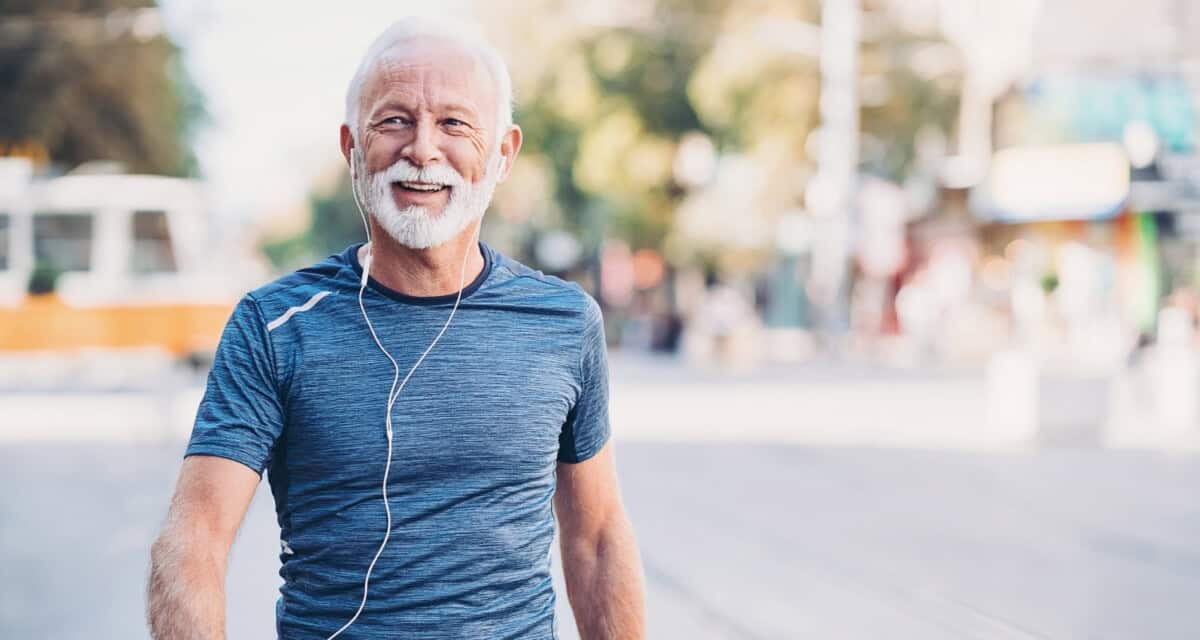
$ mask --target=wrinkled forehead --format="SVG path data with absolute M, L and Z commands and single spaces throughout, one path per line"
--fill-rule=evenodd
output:
M 390 48 L 381 55 L 372 68 L 365 82 L 359 107 L 363 116 L 368 116 L 374 106 L 396 96 L 432 101 L 427 107 L 442 106 L 439 102 L 472 108 L 482 120 L 478 125 L 492 127 L 496 108 L 497 92 L 496 85 L 486 64 L 478 54 L 456 43 L 432 38 L 422 38 L 404 42 Z

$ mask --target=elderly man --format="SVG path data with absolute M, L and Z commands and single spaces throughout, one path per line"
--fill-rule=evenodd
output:
M 579 287 L 529 269 L 478 241 L 478 229 L 495 185 L 506 178 L 521 147 L 522 131 L 511 122 L 511 80 L 493 49 L 432 23 L 407 19 L 387 30 L 370 48 L 349 88 L 341 141 L 371 240 L 257 289 L 241 299 L 226 327 L 200 408 L 166 524 L 152 551 L 148 614 L 155 639 L 224 638 L 224 574 L 231 544 L 264 470 L 268 472 L 281 532 L 282 591 L 275 610 L 280 638 L 540 639 L 556 637 L 549 551 L 557 513 L 567 593 L 583 639 L 640 638 L 644 635 L 641 567 L 632 531 L 619 496 L 607 415 L 607 365 L 600 309 Z

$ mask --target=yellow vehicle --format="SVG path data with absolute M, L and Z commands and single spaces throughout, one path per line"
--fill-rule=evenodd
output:
M 213 235 L 200 182 L 158 176 L 86 173 L 34 180 L 30 163 L 20 159 L 0 159 L 0 352 L 67 351 L 86 349 L 160 349 L 178 356 L 211 355 L 244 282 L 255 277 L 238 257 Z M 49 280 L 53 292 L 31 295 L 31 280 L 35 288 Z

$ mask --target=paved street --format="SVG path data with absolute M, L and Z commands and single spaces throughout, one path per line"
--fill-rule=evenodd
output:
M 1146 453 L 1062 449 L 1003 454 L 760 445 L 623 443 L 618 450 L 627 502 L 640 537 L 649 581 L 651 639 L 880 638 L 1200 638 L 1200 458 Z M 182 445 L 16 444 L 0 450 L 0 630 L 4 638 L 143 638 L 142 597 L 148 546 L 165 509 Z M 230 638 L 272 637 L 277 541 L 269 493 L 260 492 L 237 545 L 230 573 Z M 562 618 L 563 638 L 575 639 L 570 619 Z

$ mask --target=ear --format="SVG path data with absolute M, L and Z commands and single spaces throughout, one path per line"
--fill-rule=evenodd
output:
M 508 130 L 500 140 L 500 152 L 502 160 L 498 182 L 504 182 L 510 173 L 516 158 L 521 148 L 523 139 L 523 133 L 519 126 L 514 124 L 510 126 Z
M 340 130 L 340 147 L 343 155 L 346 161 L 353 171 L 353 165 L 351 159 L 355 143 L 350 129 L 346 124 L 342 124 Z M 359 176 L 351 176 L 356 179 Z

